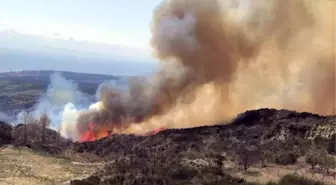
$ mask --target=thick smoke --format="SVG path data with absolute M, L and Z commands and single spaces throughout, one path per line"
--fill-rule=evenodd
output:
M 87 129 L 90 122 L 94 123 L 96 131 L 108 130 L 114 132 L 130 132 L 137 133 L 146 132 L 162 126 L 180 128 L 208 124 L 213 124 L 230 119 L 238 113 L 247 109 L 266 107 L 293 109 L 300 111 L 308 111 L 324 114 L 335 114 L 335 1 L 287 0 L 240 0 L 236 6 L 232 7 L 233 0 L 165 0 L 154 10 L 153 17 L 151 42 L 155 56 L 161 61 L 162 69 L 152 77 L 133 79 L 127 89 L 119 89 L 109 85 L 103 85 L 99 90 L 99 102 L 94 109 L 80 113 L 76 123 L 72 128 L 81 134 Z

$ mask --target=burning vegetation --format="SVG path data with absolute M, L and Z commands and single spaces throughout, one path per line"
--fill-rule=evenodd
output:
M 90 122 L 87 130 L 80 133 L 80 137 L 79 140 L 80 142 L 93 141 L 112 135 L 113 131 L 109 131 L 108 128 L 98 129 L 100 128 L 95 127 L 94 122 Z M 167 128 L 161 127 L 163 128 L 158 128 L 151 131 L 140 135 L 146 136 L 158 134 L 160 132 L 166 129 Z
M 324 116 L 331 114 L 335 115 L 335 15 L 335 1 L 287 0 L 277 0 L 241 1 L 234 7 L 230 6 L 233 1 L 206 0 L 163 0 L 154 11 L 153 15 L 151 44 L 154 54 L 161 63 L 160 71 L 151 76 L 130 79 L 126 90 L 107 83 L 102 84 L 97 91 L 98 101 L 85 109 L 78 109 L 72 104 L 82 93 L 70 94 L 62 92 L 52 97 L 60 97 L 60 107 L 64 108 L 60 133 L 47 128 L 55 119 L 50 115 L 42 116 L 40 120 L 31 119 L 30 115 L 24 115 L 24 123 L 14 127 L 5 125 L 2 129 L 0 144 L 24 145 L 36 150 L 64 156 L 68 152 L 84 159 L 105 161 L 103 169 L 85 179 L 71 181 L 72 184 L 203 184 L 230 184 L 243 185 L 250 184 L 236 174 L 258 166 L 272 169 L 272 165 L 295 165 L 300 157 L 305 157 L 305 162 L 311 165 L 311 170 L 303 166 L 304 174 L 309 170 L 323 177 L 330 176 L 329 180 L 334 180 L 335 173 L 335 140 L 335 116 Z M 272 107 L 277 109 L 262 109 L 244 112 L 246 110 L 256 109 L 262 107 Z M 283 179 L 290 178 L 297 184 L 298 180 L 286 175 Z M 223 125 L 207 126 L 226 122 L 231 124 Z M 283 109 L 297 110 L 298 112 Z M 69 138 L 76 142 L 64 139 Z
M 204 125 L 210 125 L 232 119 L 236 114 L 245 110 L 263 107 L 271 107 L 313 112 L 325 115 L 335 113 L 335 32 L 334 23 L 335 1 L 285 0 L 262 0 L 257 2 L 247 1 L 239 1 L 236 7 L 231 6 L 232 1 L 204 0 L 168 0 L 162 2 L 153 13 L 151 46 L 155 57 L 161 62 L 161 69 L 153 76 L 131 79 L 127 89 L 119 89 L 110 85 L 104 84 L 98 89 L 98 102 L 92 109 L 76 112 L 70 119 L 63 119 L 61 132 L 64 136 L 77 140 L 83 141 L 94 140 L 115 133 L 133 133 L 141 135 L 154 131 L 159 128 L 183 128 Z
M 312 113 L 270 109 L 260 109 L 243 112 L 229 124 L 225 125 L 207 126 L 183 129 L 168 129 L 153 135 L 145 137 L 133 135 L 118 134 L 95 141 L 89 142 L 76 142 L 73 147 L 74 151 L 84 154 L 98 155 L 98 161 L 114 161 L 105 165 L 103 169 L 86 179 L 73 181 L 73 185 L 84 183 L 95 185 L 116 184 L 155 184 L 190 185 L 199 184 L 262 185 L 271 180 L 275 183 L 282 176 L 289 174 L 296 174 L 295 178 L 306 178 L 323 181 L 327 184 L 334 184 L 335 172 L 335 147 L 336 126 L 335 116 L 322 116 Z M 288 181 L 283 184 L 315 184 L 306 179 L 306 182 Z M 305 159 L 303 164 L 301 157 Z M 325 184 L 321 182 L 316 184 Z M 235 177 L 243 177 L 243 179 Z

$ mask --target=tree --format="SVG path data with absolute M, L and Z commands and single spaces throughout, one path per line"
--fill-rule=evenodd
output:
M 291 165 L 296 163 L 297 161 L 297 157 L 294 153 L 290 152 L 286 152 L 282 151 L 283 152 L 278 153 L 275 158 L 275 160 L 276 164 L 283 165 Z
M 46 129 L 50 124 L 50 120 L 47 114 L 45 113 L 40 117 L 39 124 L 42 128 L 41 138 L 41 142 L 44 143 L 45 141 Z
M 316 145 L 313 145 L 306 155 L 306 160 L 305 158 L 306 163 L 310 164 L 312 168 L 313 169 L 314 169 L 316 165 L 322 164 L 324 159 L 327 157 L 327 152 L 326 150 L 322 148 L 316 147 Z
M 28 137 L 28 133 L 27 124 L 29 124 L 33 122 L 34 120 L 31 114 L 32 113 L 26 112 L 28 111 L 24 111 L 19 114 L 19 119 L 23 125 L 23 144 L 27 144 Z
M 58 127 L 57 132 L 56 139 L 56 143 L 55 141 L 57 147 L 58 146 L 59 146 L 61 135 L 60 137 L 61 132 L 60 134 L 61 127 Z
M 238 164 L 242 166 L 245 172 L 251 165 L 252 165 L 259 161 L 260 157 L 260 151 L 258 148 L 258 147 L 251 145 L 253 146 L 250 146 L 244 142 L 239 147 L 237 152 L 237 156 Z
M 321 163 L 319 165 L 326 170 L 327 174 L 329 174 L 329 170 L 331 169 L 335 169 L 336 165 L 336 162 L 335 157 L 331 156 L 325 156 L 321 161 Z
M 328 153 L 334 155 L 336 154 L 336 134 L 333 134 L 330 140 L 329 139 L 329 143 L 327 147 Z

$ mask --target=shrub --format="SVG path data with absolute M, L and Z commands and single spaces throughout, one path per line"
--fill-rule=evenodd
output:
M 4 144 L 9 144 L 11 143 L 13 139 L 12 136 L 12 132 L 13 128 L 10 124 L 0 121 L 0 146 Z
M 318 135 L 318 136 L 315 137 L 313 141 L 314 145 L 319 147 L 326 148 L 326 147 L 328 144 L 328 140 Z
M 297 156 L 295 154 L 291 153 L 281 153 L 277 155 L 275 159 L 276 164 L 283 165 L 288 165 L 295 164 L 297 161 Z
M 325 156 L 321 162 L 321 164 L 319 164 L 322 168 L 326 169 L 327 173 L 329 173 L 329 169 L 335 169 L 336 165 L 336 162 L 335 157 L 329 156 Z
M 277 183 L 273 182 L 269 182 L 265 185 L 277 185 Z
M 248 168 L 259 161 L 261 156 L 260 151 L 257 147 L 253 146 L 249 146 L 244 143 L 241 143 L 236 153 L 237 161 L 240 166 L 245 170 L 243 171 L 247 171 Z
M 336 155 L 336 134 L 334 134 L 330 140 L 327 148 L 329 154 Z
M 306 163 L 310 164 L 313 170 L 316 165 L 323 164 L 323 162 L 327 156 L 327 154 L 326 150 L 322 149 L 323 148 L 318 148 L 314 146 L 313 146 L 307 154 L 305 159 Z
M 293 175 L 287 175 L 283 177 L 282 177 L 278 183 L 278 185 L 324 185 L 324 183 L 318 181 L 312 180 L 306 178 Z
M 170 175 L 172 179 L 181 180 L 189 180 L 195 177 L 198 173 L 196 170 L 185 168 L 181 167 L 181 168 L 174 170 Z

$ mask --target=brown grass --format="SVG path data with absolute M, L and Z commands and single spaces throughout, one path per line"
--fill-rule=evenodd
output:
M 281 177 L 288 175 L 293 175 L 302 176 L 308 179 L 320 181 L 331 185 L 335 185 L 336 183 L 332 174 L 335 174 L 335 169 L 328 175 L 323 176 L 321 173 L 312 173 L 310 165 L 304 162 L 304 157 L 301 157 L 296 164 L 292 165 L 285 165 L 267 164 L 267 167 L 261 168 L 258 164 L 248 169 L 246 172 L 238 170 L 239 166 L 233 162 L 229 161 L 225 161 L 224 168 L 223 166 L 223 171 L 233 176 L 237 177 L 242 178 L 249 182 L 256 182 L 260 183 L 265 184 L 270 181 L 276 182 L 280 180 Z
M 41 185 L 62 184 L 72 179 L 84 177 L 93 173 L 100 165 L 87 165 L 84 163 L 77 164 L 73 163 L 69 160 L 35 153 L 31 150 L 27 148 L 15 148 L 8 146 L 0 149 L 0 185 L 33 185 Z

